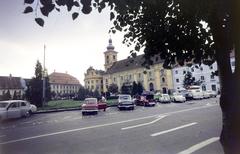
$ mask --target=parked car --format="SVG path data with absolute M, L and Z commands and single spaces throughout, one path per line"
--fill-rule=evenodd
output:
M 134 110 L 134 106 L 135 106 L 133 101 L 130 95 L 119 95 L 118 98 L 118 109 L 120 110 L 125 109 L 129 109 Z
M 13 118 L 27 117 L 31 116 L 31 114 L 37 111 L 37 107 L 36 106 L 31 104 L 27 101 L 21 100 L 11 100 L 7 101 L 0 101 L 0 120 L 3 120 Z
M 206 91 L 209 93 L 210 97 L 216 97 L 217 96 L 217 92 L 216 91 L 208 90 Z
M 190 86 L 188 89 L 189 95 L 192 96 L 193 99 L 203 99 L 203 93 L 200 86 Z
M 172 101 L 175 102 L 181 102 L 182 103 L 186 101 L 186 99 L 182 94 L 178 93 L 173 93 L 173 95 L 171 97 Z
M 203 98 L 206 98 L 204 99 L 209 98 L 210 98 L 210 93 L 207 91 L 203 91 Z
M 156 102 L 154 98 L 154 95 L 142 95 L 144 96 L 140 96 L 136 98 L 135 103 L 136 105 L 141 106 L 155 106 L 156 104 Z
M 107 107 L 106 103 L 104 102 L 98 102 L 97 98 L 86 98 L 84 101 L 83 105 L 82 103 L 82 115 L 86 115 L 88 113 L 93 113 L 98 114 L 98 111 L 102 109 L 105 111 Z
M 162 103 L 170 103 L 171 101 L 170 96 L 167 94 L 161 94 L 161 98 L 160 96 L 159 101 Z

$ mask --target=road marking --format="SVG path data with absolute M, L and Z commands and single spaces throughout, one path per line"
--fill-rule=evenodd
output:
M 156 115 L 152 116 L 144 117 L 133 119 L 122 121 L 111 123 L 104 124 L 92 126 L 86 127 L 75 129 L 68 130 L 64 131 L 61 131 L 53 133 L 44 134 L 30 137 L 24 138 L 13 140 L 8 141 L 4 142 L 1 142 L 0 145 L 3 145 L 11 143 L 15 143 L 17 142 L 29 140 L 39 138 L 51 136 L 56 135 L 68 133 L 73 132 L 85 130 L 89 129 L 98 128 L 106 126 L 112 126 L 110 125 L 120 124 L 128 122 L 130 122 L 138 120 L 146 119 L 154 117 L 156 117 Z
M 219 137 L 215 137 L 211 138 L 202 142 L 198 143 L 199 144 L 194 145 L 191 147 L 183 151 L 178 153 L 179 154 L 190 154 L 208 145 L 219 140 Z
M 39 138 L 50 136 L 62 134 L 73 132 L 84 130 L 90 129 L 103 127 L 106 126 L 111 126 L 116 124 L 120 124 L 134 121 L 139 120 L 141 120 L 151 118 L 158 116 L 162 116 L 168 114 L 174 114 L 184 112 L 200 109 L 212 107 L 218 105 L 213 105 L 211 106 L 205 106 L 197 107 L 189 109 L 182 110 L 178 111 L 168 112 L 169 113 L 158 114 L 150 116 L 138 118 L 122 121 L 111 123 L 107 123 L 105 124 L 92 126 L 69 130 L 61 131 L 53 133 L 46 134 L 40 135 L 24 138 L 13 140 L 8 141 L 4 142 L 1 142 L 0 145 L 3 145 L 17 142 L 29 140 Z M 46 121 L 49 122 L 51 121 Z
M 154 137 L 157 136 L 167 133 L 177 130 L 184 128 L 189 127 L 193 125 L 196 125 L 197 123 L 198 122 L 193 122 L 195 123 L 192 123 L 184 125 L 174 128 L 167 130 L 152 134 L 150 136 Z
M 164 115 L 162 116 L 158 116 L 158 118 L 150 122 L 136 125 L 127 127 L 121 128 L 121 130 L 126 130 L 139 127 L 149 125 L 155 123 L 160 120 L 167 116 L 168 115 Z
M 0 135 L 0 138 L 7 136 L 5 135 Z

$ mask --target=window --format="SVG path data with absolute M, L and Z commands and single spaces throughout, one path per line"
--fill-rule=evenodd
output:
M 114 61 L 116 58 L 114 54 L 113 57 Z
M 27 106 L 25 102 L 21 102 L 21 106 Z
M 183 69 L 183 75 L 187 74 L 186 73 L 185 69 L 184 71 Z
M 18 102 L 15 102 L 11 104 L 10 108 L 15 108 L 19 107 L 18 104 Z
M 121 76 L 121 80 L 123 81 L 123 76 Z
M 179 79 L 176 79 L 176 82 L 179 83 Z
M 204 91 L 206 91 L 206 86 L 204 84 L 202 87 L 203 92 Z
M 200 70 L 203 71 L 203 67 L 200 67 Z
M 213 85 L 211 86 L 213 91 L 216 91 L 216 85 Z
M 94 82 L 92 79 L 91 81 L 92 85 Z
M 131 80 L 132 76 L 133 75 L 129 75 L 129 79 Z
M 138 74 L 139 78 L 141 78 L 141 73 Z
M 204 76 L 201 76 L 201 80 L 204 80 Z
M 107 82 L 105 83 L 108 83 L 108 79 L 104 80 Z
M 109 60 L 109 56 L 106 56 L 107 60 Z
M 165 78 L 162 78 L 162 82 L 165 83 Z
M 96 80 L 96 83 L 98 83 L 98 80 Z
M 116 82 L 116 78 L 115 77 L 113 78 L 114 82 Z
M 176 69 L 175 74 L 178 74 L 178 70 L 177 71 Z

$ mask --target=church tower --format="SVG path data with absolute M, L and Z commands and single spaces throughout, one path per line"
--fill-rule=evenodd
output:
M 109 45 L 107 47 L 107 51 L 104 52 L 105 60 L 105 64 L 104 64 L 106 72 L 113 64 L 113 63 L 117 61 L 117 53 L 119 52 L 114 51 L 114 46 L 112 44 L 112 40 L 110 37 L 109 41 Z

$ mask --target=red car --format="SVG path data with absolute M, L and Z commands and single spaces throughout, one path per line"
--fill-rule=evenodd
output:
M 155 100 L 153 99 L 153 95 L 144 95 L 146 96 L 141 96 L 137 97 L 136 102 L 135 100 L 136 105 L 141 106 L 155 106 L 156 104 Z
M 101 101 L 102 102 L 98 102 L 97 98 L 86 98 L 84 101 L 83 105 L 82 103 L 82 115 L 84 115 L 88 113 L 93 113 L 97 114 L 99 110 L 103 109 L 105 111 L 107 107 L 107 104 L 106 103 Z

